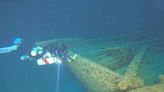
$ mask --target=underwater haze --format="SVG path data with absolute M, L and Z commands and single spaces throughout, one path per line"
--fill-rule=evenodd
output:
M 0 92 L 97 92 L 115 92 L 127 92 L 144 87 L 151 86 L 158 84 L 163 85 L 164 79 L 164 68 L 163 66 L 164 54 L 164 1 L 162 0 L 0 0 L 0 49 L 9 46 L 13 45 L 13 40 L 18 37 L 23 38 L 23 44 L 18 49 L 18 50 L 7 53 L 0 53 Z M 67 45 L 68 49 L 76 53 L 81 57 L 86 59 L 80 59 L 78 64 L 75 59 L 70 63 L 68 62 L 62 63 L 59 68 L 58 64 L 51 64 L 40 66 L 34 61 L 21 61 L 19 57 L 25 54 L 29 54 L 37 42 L 46 42 L 54 39 L 64 39 L 63 43 Z M 137 66 L 135 73 L 138 85 L 134 87 L 129 84 L 129 86 L 125 87 L 118 83 L 116 88 L 112 85 L 103 84 L 100 74 L 90 75 L 96 71 L 101 71 L 105 75 L 104 68 L 113 72 L 114 76 L 118 75 L 123 76 L 128 72 L 129 68 L 133 61 L 134 61 Z M 155 92 L 164 92 L 164 88 L 163 91 L 152 91 Z M 136 56 L 141 58 L 136 60 Z M 92 65 L 98 67 L 94 69 Z M 109 86 L 110 91 L 106 87 Z M 142 49 L 145 45 L 147 46 L 143 49 Z M 112 50 L 107 48 L 114 48 Z M 141 79 L 143 83 L 140 84 Z M 140 92 L 146 92 L 144 91 L 137 91 Z M 94 81 L 98 79 L 98 82 Z M 117 79 L 124 80 L 119 78 Z

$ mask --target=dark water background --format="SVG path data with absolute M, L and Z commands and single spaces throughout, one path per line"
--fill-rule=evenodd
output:
M 10 45 L 15 37 L 20 37 L 24 38 L 25 42 L 24 49 L 27 49 L 23 52 L 30 50 L 33 44 L 38 41 L 52 39 L 56 38 L 77 37 L 102 38 L 107 37 L 109 38 L 112 37 L 116 38 L 119 37 L 125 37 L 125 39 L 142 40 L 147 39 L 151 39 L 162 38 L 164 33 L 164 1 L 162 0 L 0 0 L 0 45 L 1 47 Z M 36 63 L 26 62 L 20 62 L 19 57 L 22 53 L 22 51 L 18 51 L 7 54 L 0 54 L 0 92 L 55 92 L 56 72 L 56 66 L 52 65 L 41 67 L 37 67 Z M 67 68 L 63 65 L 61 69 L 61 79 L 60 92 L 85 92 L 85 90 L 82 85 L 81 85 Z

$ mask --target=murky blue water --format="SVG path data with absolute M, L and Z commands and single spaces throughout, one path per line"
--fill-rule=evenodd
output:
M 0 0 L 0 47 L 10 46 L 12 42 L 15 37 L 21 37 L 24 39 L 24 43 L 22 47 L 17 51 L 5 54 L 0 54 L 0 91 L 3 92 L 56 92 L 56 83 L 57 65 L 49 65 L 41 67 L 37 66 L 36 62 L 22 62 L 19 58 L 21 54 L 28 53 L 36 42 L 46 40 L 59 38 L 78 37 L 84 37 L 98 39 L 105 38 L 109 38 L 113 42 L 122 41 L 120 42 L 131 41 L 139 41 L 159 39 L 164 39 L 164 1 L 162 0 L 138 0 L 134 1 L 130 0 Z M 86 92 L 86 89 L 84 87 L 68 69 L 66 65 L 62 65 L 60 79 L 59 92 Z M 157 78 L 159 74 L 164 73 L 160 65 L 163 60 L 162 56 L 164 52 L 161 51 L 156 58 L 160 64 L 156 66 L 150 66 L 155 63 L 151 61 L 147 65 L 145 61 L 142 65 L 146 64 L 145 66 L 153 68 L 160 72 L 154 72 L 155 75 L 151 77 Z M 159 80 L 152 81 L 146 81 L 147 84 L 151 84 L 159 82 Z M 144 79 L 150 79 L 146 77 L 140 73 Z M 148 75 L 152 75 L 149 71 Z M 144 69 L 144 66 L 141 67 Z M 149 54 L 153 56 L 153 54 Z

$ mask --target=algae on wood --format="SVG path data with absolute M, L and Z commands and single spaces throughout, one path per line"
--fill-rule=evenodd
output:
M 93 53 L 89 56 L 87 57 L 91 60 L 97 63 L 110 69 L 114 71 L 117 70 L 118 70 L 125 67 L 130 63 L 134 56 L 136 52 L 137 51 L 133 48 L 128 46 L 118 46 L 120 47 L 116 47 L 104 49 L 94 51 L 94 53 Z
M 138 77 L 138 70 L 141 62 L 145 53 L 146 53 L 146 48 L 148 47 L 144 46 L 142 48 L 138 50 L 138 51 L 131 62 L 128 66 L 127 70 L 123 77 L 121 78 L 119 83 L 118 84 L 118 85 L 121 91 L 122 90 L 127 90 L 140 87 L 144 86 L 144 83 L 142 79 Z
M 120 74 L 114 72 L 111 70 L 101 66 L 101 65 L 94 63 L 94 62 L 80 56 L 77 56 L 79 57 L 75 60 L 71 62 L 70 62 L 67 64 L 69 68 L 81 82 L 88 90 L 88 92 L 112 92 L 116 90 L 118 90 L 117 84 L 118 82 L 118 80 L 121 75 L 118 75 Z
M 128 66 L 128 67 L 125 74 L 123 75 L 121 75 L 113 71 L 109 68 L 104 67 L 99 64 L 95 63 L 95 62 L 83 57 L 79 55 L 78 56 L 74 61 L 70 62 L 67 63 L 68 68 L 70 69 L 83 85 L 87 88 L 88 92 L 113 92 L 117 91 L 122 92 L 128 91 L 129 92 L 164 92 L 164 84 L 162 83 L 151 86 L 149 86 L 145 87 L 143 80 L 139 77 L 138 76 L 138 70 L 143 57 L 146 51 L 146 48 L 148 48 L 144 46 L 140 49 L 139 49 L 129 65 Z M 46 46 L 53 43 L 54 43 L 59 40 L 52 40 L 48 42 L 47 41 L 39 43 L 37 45 Z M 85 43 L 84 39 L 77 39 L 75 42 L 79 43 L 80 41 L 84 41 Z M 163 82 L 163 77 L 160 76 L 161 81 Z M 65 43 L 71 42 L 74 43 L 73 42 L 69 40 L 68 42 Z M 107 51 L 107 49 L 104 49 L 104 51 Z M 96 53 L 98 51 L 97 49 Z M 112 51 L 111 48 L 110 50 Z M 116 49 L 118 49 L 117 47 Z
M 164 92 L 164 83 L 160 83 L 158 84 L 157 84 L 150 86 L 143 87 L 132 90 L 128 91 L 129 92 Z
M 44 47 L 51 44 L 56 44 L 56 42 L 61 43 L 68 44 L 73 43 L 71 44 L 80 43 L 86 41 L 86 39 L 81 37 L 76 37 L 78 38 L 70 38 L 56 39 L 50 40 L 37 42 L 36 45 L 39 46 L 43 46 Z

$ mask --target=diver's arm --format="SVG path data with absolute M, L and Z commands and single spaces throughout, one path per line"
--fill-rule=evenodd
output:
M 12 45 L 12 46 L 0 48 L 0 53 L 9 53 L 9 52 L 17 50 L 17 48 L 20 46 L 16 45 Z

